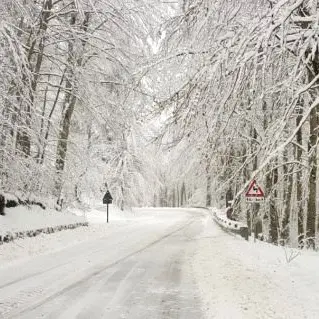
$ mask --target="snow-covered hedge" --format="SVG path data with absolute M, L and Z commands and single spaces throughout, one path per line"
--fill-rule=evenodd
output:
M 34 230 L 30 230 L 14 232 L 7 232 L 4 234 L 0 234 L 0 245 L 4 243 L 7 243 L 13 241 L 17 239 L 21 239 L 27 237 L 35 237 L 41 234 L 49 234 L 69 229 L 74 229 L 78 227 L 84 226 L 88 226 L 88 222 L 82 222 L 78 223 L 70 224 L 66 225 L 62 225 L 51 227 L 47 227 Z
M 214 209 L 212 210 L 214 221 L 218 224 L 224 229 L 233 233 L 239 234 L 247 240 L 248 240 L 248 229 L 247 225 L 241 222 L 228 219 L 226 215 L 226 211 L 222 211 Z

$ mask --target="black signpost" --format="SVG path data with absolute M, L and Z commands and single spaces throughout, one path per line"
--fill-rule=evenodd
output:
M 111 204 L 113 199 L 109 191 L 107 189 L 107 191 L 104 196 L 103 199 L 103 204 L 106 204 L 107 206 L 107 224 L 109 221 L 109 209 L 108 205 Z

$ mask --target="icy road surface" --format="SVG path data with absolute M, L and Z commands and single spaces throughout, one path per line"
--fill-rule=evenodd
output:
M 112 319 L 123 318 L 137 319 L 150 318 L 186 318 L 204 318 L 195 282 L 190 267 L 196 248 L 196 239 L 202 232 L 207 211 L 195 210 L 151 210 L 155 218 L 128 222 L 109 234 L 106 228 L 104 237 L 86 241 L 46 255 L 41 255 L 0 268 L 0 318 L 81 318 L 85 319 L 104 318 Z

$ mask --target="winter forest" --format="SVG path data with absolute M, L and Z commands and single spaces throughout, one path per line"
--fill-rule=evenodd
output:
M 237 219 L 245 221 L 252 227 L 258 221 L 271 242 L 296 244 L 303 241 L 315 247 L 317 228 L 318 195 L 319 63 L 319 5 L 316 0 L 93 0 L 0 0 L 0 135 L 0 190 L 44 202 L 86 205 L 93 199 L 101 200 L 107 184 L 117 205 L 121 208 L 135 206 L 232 206 Z M 246 203 L 244 195 L 251 179 L 256 179 L 265 191 L 265 201 L 259 204 Z

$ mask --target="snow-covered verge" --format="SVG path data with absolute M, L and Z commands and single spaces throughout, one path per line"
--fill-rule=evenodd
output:
M 73 229 L 84 226 L 88 226 L 88 222 L 82 222 L 80 223 L 75 223 L 66 225 L 62 225 L 51 227 L 50 226 L 33 230 L 22 231 L 12 232 L 6 232 L 5 234 L 1 235 L 0 236 L 0 245 L 11 242 L 18 239 L 23 239 L 27 237 L 35 237 L 40 235 L 41 234 L 50 234 L 69 229 Z
M 0 244 L 11 242 L 11 241 L 28 237 L 35 237 L 41 234 L 50 234 L 61 231 L 61 230 L 72 229 L 90 224 L 107 223 L 107 210 L 105 205 L 96 205 L 89 209 L 77 208 L 76 207 L 67 209 L 61 212 L 53 209 L 45 209 L 45 210 L 38 206 L 28 206 L 20 205 L 13 208 L 6 208 L 6 216 L 0 216 Z M 118 221 L 126 221 L 134 219 L 137 217 L 141 218 L 141 211 L 128 210 L 122 211 L 114 205 L 109 205 L 109 222 Z
M 298 319 L 303 318 L 314 319 L 318 318 L 319 308 L 319 278 L 318 274 L 319 264 L 319 253 L 305 251 L 301 252 L 261 242 L 254 243 L 241 240 L 237 237 L 228 235 L 209 219 L 206 219 L 205 230 L 198 239 L 197 244 L 196 254 L 192 262 L 192 267 L 203 299 L 205 303 L 205 308 L 208 318 L 224 319 L 228 318 L 245 319 L 267 319 L 271 318 L 282 319 Z
M 83 214 L 78 214 L 78 215 L 68 212 L 61 212 L 51 209 L 45 209 L 45 210 L 38 206 L 28 206 L 20 205 L 13 208 L 6 208 L 6 216 L 0 216 L 0 244 L 27 237 L 34 237 L 43 233 L 48 234 L 67 229 L 73 229 L 82 226 L 87 226 L 87 222 Z
M 83 213 L 79 216 L 69 212 L 60 212 L 53 209 L 43 209 L 37 206 L 22 206 L 22 205 L 12 208 L 6 208 L 6 216 L 0 216 L 0 233 L 11 232 L 34 230 L 41 228 L 72 224 L 78 223 L 86 221 L 85 217 Z
M 228 219 L 226 215 L 226 211 L 216 209 L 212 208 L 211 211 L 214 219 L 217 224 L 225 230 L 237 234 L 239 234 L 247 240 L 248 240 L 248 230 L 247 225 L 238 221 L 234 221 L 230 219 Z

